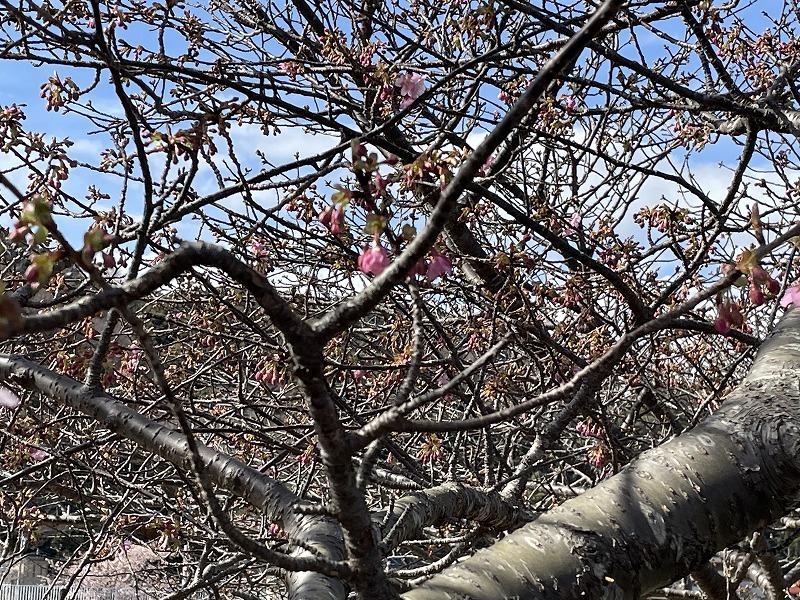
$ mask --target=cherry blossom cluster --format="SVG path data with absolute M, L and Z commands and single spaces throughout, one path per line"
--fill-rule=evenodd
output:
M 391 263 L 387 249 L 380 243 L 380 239 L 376 236 L 372 243 L 363 248 L 357 262 L 359 270 L 366 274 L 376 276 L 381 274 Z M 424 276 L 430 281 L 434 281 L 439 278 L 452 273 L 452 261 L 437 250 L 433 248 L 429 254 L 428 258 L 418 261 L 411 269 L 408 274 L 409 277 Z
M 732 327 L 741 328 L 745 321 L 738 304 L 733 302 L 720 302 L 718 305 L 718 315 L 714 322 L 714 326 L 717 331 L 722 334 L 728 333 Z
M 611 460 L 611 450 L 605 443 L 600 442 L 588 450 L 587 455 L 587 462 L 592 466 L 598 469 L 604 468 Z
M 444 451 L 441 438 L 440 438 L 435 434 L 430 434 L 425 437 L 420 448 L 417 453 L 417 458 L 424 464 L 428 464 L 440 461 L 444 456 Z
M 400 108 L 405 109 L 412 105 L 425 91 L 425 84 L 426 76 L 411 72 L 407 72 L 398 76 L 395 80 L 394 85 L 399 88 L 400 98 Z
M 56 72 L 40 87 L 40 96 L 47 101 L 46 109 L 57 112 L 69 101 L 77 101 L 80 96 L 80 90 L 75 82 L 68 76 L 62 81 Z
M 596 422 L 590 417 L 589 417 L 577 423 L 576 428 L 577 433 L 584 437 L 600 439 L 604 439 L 605 433 L 603 426 Z
M 258 365 L 254 375 L 254 379 L 259 382 L 265 387 L 269 389 L 274 389 L 282 385 L 284 381 L 284 377 L 282 371 L 278 367 L 279 362 L 279 357 L 272 357 L 262 360 Z

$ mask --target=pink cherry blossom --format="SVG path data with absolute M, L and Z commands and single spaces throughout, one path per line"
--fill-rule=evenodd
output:
M 578 229 L 581 225 L 583 216 L 581 212 L 576 211 L 572 215 L 569 222 L 569 226 L 564 231 L 565 235 L 573 235 L 577 233 Z
M 446 257 L 441 254 L 437 251 L 433 249 L 431 261 L 428 266 L 426 276 L 430 281 L 434 281 L 436 279 L 452 272 L 452 262 Z
M 411 105 L 418 97 L 424 93 L 425 89 L 425 76 L 414 73 L 408 72 L 398 76 L 395 80 L 395 86 L 400 88 L 400 94 L 402 98 L 400 105 L 401 109 L 404 109 Z
M 358 267 L 363 273 L 378 276 L 389 265 L 390 261 L 386 249 L 376 241 L 370 246 L 365 246 L 361 254 L 358 259 Z
M 594 422 L 590 417 L 585 420 L 579 422 L 576 426 L 576 430 L 581 436 L 599 439 L 603 439 L 604 435 L 603 427 L 599 424 Z
M 344 211 L 342 205 L 337 204 L 333 209 L 331 214 L 330 225 L 330 229 L 331 233 L 335 234 L 339 234 L 341 230 L 344 223 Z
M 783 297 L 780 302 L 780 304 L 783 308 L 790 306 L 788 305 L 800 306 L 800 279 L 791 285 L 786 291 Z
M 48 458 L 49 454 L 43 450 L 36 448 L 32 448 L 29 452 L 31 459 L 38 462 L 44 460 Z
M 607 447 L 601 442 L 590 449 L 587 453 L 587 462 L 591 465 L 598 469 L 602 469 L 609 461 L 610 457 L 610 453 Z
M 14 409 L 19 406 L 20 402 L 19 397 L 10 390 L 4 387 L 0 386 L 0 407 L 10 409 Z
M 268 252 L 266 246 L 261 240 L 255 239 L 250 242 L 250 248 L 256 257 L 261 258 L 267 257 Z
M 514 99 L 514 97 L 510 94 L 504 90 L 501 90 L 498 94 L 498 99 L 502 102 L 509 104 L 513 103 Z

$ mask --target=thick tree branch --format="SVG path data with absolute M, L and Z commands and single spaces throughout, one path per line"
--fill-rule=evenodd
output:
M 142 298 L 164 286 L 193 267 L 201 265 L 218 268 L 240 284 L 251 293 L 279 330 L 290 340 L 303 339 L 312 334 L 310 330 L 265 278 L 222 248 L 207 243 L 183 243 L 180 248 L 168 256 L 160 263 L 139 277 L 120 286 L 106 289 L 93 296 L 83 298 L 58 309 L 24 317 L 21 328 L 11 331 L 9 336 L 47 331 L 55 329 L 110 308 L 123 308 L 131 302 Z
M 185 471 L 191 471 L 191 457 L 185 436 L 166 426 L 148 419 L 127 406 L 120 400 L 100 391 L 89 389 L 71 378 L 57 374 L 23 357 L 0 355 L 0 380 L 9 381 L 32 389 L 88 415 L 106 427 Z M 226 454 L 198 443 L 198 452 L 210 479 L 219 486 L 242 498 L 273 520 L 280 523 L 289 535 L 314 548 L 326 561 L 306 555 L 292 557 L 293 564 L 299 569 L 325 570 L 330 576 L 340 572 L 336 565 L 343 558 L 340 529 L 332 520 L 301 515 L 292 510 L 299 499 L 281 484 L 253 468 Z M 297 598 L 311 597 L 330 598 L 343 598 L 343 586 L 336 580 L 311 573 L 295 573 L 289 576 L 291 593 Z
M 533 516 L 504 500 L 499 493 L 483 491 L 457 483 L 448 483 L 436 487 L 411 493 L 395 503 L 388 518 L 384 519 L 384 538 L 381 545 L 385 552 L 396 547 L 399 542 L 419 536 L 425 527 L 441 523 L 449 519 L 466 519 L 478 522 L 488 528 L 500 531 L 514 529 L 531 520 Z
M 553 510 L 499 542 L 404 595 L 407 600 L 434 600 L 508 598 L 530 599 L 614 595 L 629 599 L 664 585 L 702 566 L 715 552 L 779 517 L 787 510 L 793 490 L 800 489 L 800 465 L 797 460 L 800 443 L 800 389 L 797 384 L 797 370 L 800 366 L 800 310 L 791 310 L 764 344 L 745 382 L 723 403 L 723 408 L 692 431 L 640 456 L 619 474 Z

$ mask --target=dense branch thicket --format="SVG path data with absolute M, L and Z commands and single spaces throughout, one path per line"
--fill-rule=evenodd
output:
M 71 588 L 132 587 L 144 596 L 271 598 L 527 598 L 654 594 L 715 600 L 758 593 L 775 600 L 800 577 L 793 546 L 800 522 L 791 512 L 798 488 L 796 314 L 782 309 L 800 302 L 795 264 L 800 160 L 795 143 L 800 121 L 798 14 L 795 2 L 475 0 L 352 3 L 342 0 L 0 1 L 0 273 L 0 581 L 32 552 L 49 556 L 50 579 Z M 674 583 L 691 571 L 700 590 Z M 775 331 L 747 377 L 756 350 Z

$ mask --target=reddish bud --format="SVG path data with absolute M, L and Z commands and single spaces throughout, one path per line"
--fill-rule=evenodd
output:
M 773 295 L 777 295 L 780 290 L 780 284 L 776 279 L 770 278 L 767 282 L 767 288 L 769 293 Z
M 728 317 L 730 324 L 737 327 L 741 327 L 744 323 L 744 318 L 737 304 L 729 304 Z
M 756 265 L 752 267 L 751 273 L 752 281 L 755 285 L 760 286 L 765 284 L 770 279 L 769 275 L 763 267 L 759 265 Z
M 730 329 L 730 325 L 727 320 L 726 320 L 720 316 L 715 319 L 714 324 L 715 330 L 721 334 L 726 334 Z
M 751 284 L 749 288 L 748 295 L 750 300 L 754 305 L 759 306 L 763 304 L 765 300 L 764 295 L 761 289 L 756 284 Z
M 424 276 L 427 272 L 428 266 L 425 260 L 421 259 L 410 269 L 408 273 L 408 277 Z

